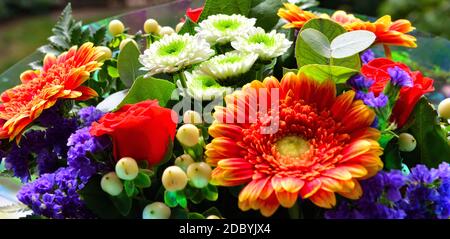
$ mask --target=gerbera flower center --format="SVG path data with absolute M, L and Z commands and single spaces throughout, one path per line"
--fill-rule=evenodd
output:
M 276 142 L 276 147 L 278 151 L 281 155 L 282 156 L 293 158 L 301 158 L 302 155 L 310 150 L 310 146 L 309 142 L 302 137 L 298 136 L 285 136 Z
M 216 28 L 221 31 L 234 30 L 235 30 L 240 27 L 240 22 L 232 19 L 223 19 L 225 20 L 218 21 L 213 24 L 215 28 Z

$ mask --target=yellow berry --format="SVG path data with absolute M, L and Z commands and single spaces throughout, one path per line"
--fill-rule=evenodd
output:
M 196 145 L 199 141 L 199 139 L 200 135 L 199 130 L 195 125 L 191 124 L 185 124 L 179 128 L 177 132 L 176 137 L 180 143 L 188 147 L 192 147 Z
M 186 124 L 198 124 L 202 123 L 202 119 L 201 115 L 197 112 L 196 111 L 188 110 L 183 115 L 183 122 Z
M 143 213 L 142 215 L 143 219 L 169 219 L 171 214 L 171 211 L 169 207 L 165 204 L 161 202 L 155 202 L 148 205 L 144 208 Z
M 175 165 L 181 168 L 185 171 L 187 171 L 188 166 L 193 163 L 194 163 L 194 159 L 188 154 L 184 154 L 176 158 L 175 163 Z
M 111 35 L 115 36 L 124 32 L 125 28 L 124 24 L 119 20 L 112 20 L 109 24 L 108 28 Z
M 439 116 L 445 119 L 450 119 L 450 98 L 445 98 L 438 106 L 438 112 Z
M 115 172 L 109 172 L 102 177 L 101 182 L 101 186 L 102 190 L 112 196 L 116 196 L 120 194 L 123 190 L 123 185 L 121 181 L 118 177 Z
M 202 188 L 207 186 L 211 178 L 211 174 L 212 170 L 210 166 L 207 163 L 203 162 L 197 162 L 189 165 L 187 169 L 187 175 L 190 181 L 191 185 L 197 188 Z
M 162 183 L 164 187 L 167 191 L 178 191 L 184 189 L 187 184 L 188 180 L 186 173 L 179 167 L 177 166 L 171 166 L 167 168 L 166 168 L 162 176 Z
M 99 46 L 97 47 L 96 47 L 99 51 L 103 53 L 103 55 L 96 61 L 102 62 L 100 61 L 104 61 L 110 59 L 111 59 L 112 55 L 112 51 L 108 47 L 104 46 Z
M 219 216 L 215 215 L 210 215 L 205 219 L 221 219 Z
M 177 33 L 180 32 L 180 31 L 184 25 L 184 22 L 181 22 L 177 24 L 175 30 Z
M 147 33 L 158 33 L 160 26 L 156 20 L 152 19 L 147 19 L 144 24 L 144 32 Z
M 405 152 L 409 152 L 413 151 L 416 147 L 417 143 L 416 139 L 411 134 L 407 133 L 401 133 L 399 136 L 398 140 L 399 150 Z
M 122 40 L 119 46 L 119 49 L 122 50 L 125 46 L 126 45 L 131 42 L 132 43 L 137 47 L 138 47 L 138 44 L 133 39 L 129 38 Z
M 129 157 L 126 157 L 122 158 L 117 162 L 115 167 L 115 171 L 118 177 L 124 180 L 131 180 L 135 179 L 139 172 L 139 168 L 137 163 L 133 158 Z
M 165 27 L 161 27 L 159 30 L 158 34 L 161 36 L 174 34 L 175 33 L 174 29 L 168 26 L 163 26 Z

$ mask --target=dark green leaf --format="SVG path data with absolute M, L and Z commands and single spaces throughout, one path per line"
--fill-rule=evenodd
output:
M 99 45 L 103 45 L 104 41 L 105 41 L 106 31 L 106 27 L 103 26 L 97 30 L 93 35 L 93 41 L 94 45 L 98 46 Z
M 202 214 L 193 212 L 194 213 L 189 213 L 188 215 L 188 219 L 205 219 L 205 218 Z
M 185 194 L 183 190 L 181 190 L 176 192 L 176 198 L 178 205 L 179 205 L 184 208 L 187 208 L 187 199 Z
M 191 19 L 186 16 L 185 15 L 185 19 L 186 19 L 183 25 L 183 26 L 178 33 L 178 34 L 182 35 L 186 33 L 190 34 L 191 35 L 195 35 L 196 33 L 195 28 L 197 25 L 196 23 L 191 20 Z
M 344 67 L 338 66 L 334 66 L 314 64 L 310 64 L 304 66 L 299 69 L 299 73 L 302 73 L 313 78 L 313 79 L 317 80 L 321 82 L 325 80 L 331 79 L 337 84 L 341 84 L 346 82 L 350 77 L 358 72 L 356 70 Z
M 66 42 L 66 41 L 62 36 L 58 36 L 56 35 L 48 38 L 48 39 L 51 43 L 52 44 L 63 49 L 66 49 L 70 48 L 70 44 Z
M 417 147 L 413 154 L 407 154 L 406 157 L 411 157 L 415 155 L 418 162 L 426 165 L 429 167 L 437 167 L 442 161 L 450 162 L 450 147 L 447 138 L 447 133 L 439 124 L 436 111 L 426 98 L 422 97 L 415 107 L 413 112 L 410 117 L 413 121 L 409 130 L 408 131 L 414 136 L 417 141 Z M 409 159 L 403 162 L 408 163 Z
M 127 195 L 123 190 L 122 193 L 117 196 L 113 197 L 111 197 L 111 200 L 115 206 L 121 214 L 121 215 L 126 216 L 129 214 L 132 206 L 132 199 L 129 197 Z
M 164 195 L 164 201 L 167 206 L 172 207 L 176 207 L 178 205 L 177 198 L 177 192 L 173 192 L 165 190 Z
M 269 31 L 275 27 L 279 20 L 277 13 L 278 9 L 282 7 L 282 1 L 278 0 L 252 0 L 252 5 L 249 13 L 249 17 L 258 19 L 257 20 L 255 25 L 261 27 L 267 31 Z
M 61 52 L 50 45 L 45 45 L 43 46 L 39 48 L 38 47 L 38 51 L 44 54 L 48 54 L 59 55 L 60 53 Z
M 251 7 L 252 1 L 248 0 L 207 0 L 204 6 L 204 8 L 201 15 L 199 19 L 199 23 L 200 22 L 208 17 L 208 16 L 218 14 L 224 14 L 228 15 L 237 14 L 248 16 Z
M 283 75 L 289 72 L 291 72 L 297 74 L 298 73 L 298 69 L 292 69 L 284 68 L 283 66 Z
M 188 219 L 188 210 L 183 208 L 175 208 L 171 209 L 171 214 L 170 218 L 173 219 Z
M 161 165 L 166 163 L 167 162 L 172 158 L 173 152 L 173 148 L 174 146 L 173 141 L 169 136 L 169 146 L 168 144 L 167 149 L 164 157 L 163 160 L 162 160 L 156 165 Z
M 298 34 L 295 50 L 296 59 L 299 67 L 304 66 L 310 64 L 314 64 L 329 65 L 331 60 L 323 56 L 316 52 L 302 39 L 301 34 Z M 302 31 L 309 28 L 312 28 L 321 32 L 327 37 L 330 42 L 339 35 L 345 33 L 346 31 L 342 26 L 336 23 L 331 20 L 325 19 L 312 19 L 305 24 L 301 30 Z M 361 65 L 359 55 L 355 53 L 355 55 L 348 57 L 340 59 L 332 59 L 332 65 L 345 67 L 357 70 L 359 69 Z
M 137 176 L 134 180 L 134 183 L 137 187 L 146 188 L 151 186 L 151 182 L 150 178 L 147 174 L 140 172 L 139 172 Z
M 391 140 L 387 145 L 384 150 L 384 159 L 385 163 L 384 167 L 389 170 L 395 169 L 400 170 L 402 167 L 402 160 L 399 149 L 398 148 L 397 140 Z
M 202 191 L 206 199 L 210 201 L 216 201 L 218 198 L 218 191 L 216 186 L 209 184 L 208 185 L 208 186 L 204 188 L 202 188 Z
M 204 212 L 202 214 L 206 217 L 211 216 L 209 215 L 213 215 L 217 216 L 222 217 L 222 216 L 219 210 L 215 207 L 212 207 L 210 208 Z
M 69 2 L 61 14 L 56 24 L 52 30 L 52 32 L 56 35 L 64 36 L 65 38 L 69 40 L 70 38 L 69 34 L 70 28 L 74 21 L 72 17 L 72 10 L 71 5 Z
M 135 189 L 135 185 L 133 181 L 125 180 L 124 183 L 124 188 L 127 196 L 129 197 L 133 197 Z
M 174 84 L 168 81 L 154 78 L 147 78 L 139 77 L 133 84 L 127 95 L 123 101 L 118 105 L 117 109 L 126 104 L 132 104 L 140 102 L 149 99 L 154 99 L 158 100 L 159 104 L 164 107 L 170 99 L 173 92 L 176 88 Z
M 120 52 L 118 57 L 118 61 L 117 66 L 120 77 L 122 81 L 127 87 L 132 87 L 133 83 L 139 76 L 145 73 L 139 70 L 142 66 L 138 60 L 140 52 L 137 46 L 131 42 L 127 43 Z
M 78 192 L 81 198 L 85 203 L 88 208 L 96 215 L 101 218 L 108 219 L 120 218 L 121 214 L 117 210 L 115 206 L 111 200 L 109 195 L 102 190 L 100 186 L 101 176 L 97 175 L 92 177 L 91 178 L 84 188 L 79 191 Z

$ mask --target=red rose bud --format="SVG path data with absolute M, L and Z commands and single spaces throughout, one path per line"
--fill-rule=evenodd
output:
M 402 87 L 399 97 L 395 104 L 390 120 L 397 123 L 399 128 L 405 124 L 409 117 L 409 116 L 422 95 L 434 91 L 433 83 L 433 79 L 422 76 L 421 72 L 417 71 L 412 71 L 404 64 L 384 58 L 377 58 L 362 66 L 361 73 L 367 78 L 374 80 L 374 83 L 369 90 L 373 92 L 377 95 L 382 92 L 387 84 L 391 79 L 388 69 L 393 68 L 402 70 L 411 77 L 413 83 L 412 87 Z
M 193 22 L 197 23 L 203 10 L 203 7 L 201 7 L 194 9 L 188 8 L 186 11 L 186 16 L 190 18 Z
M 176 129 L 176 124 L 172 119 L 172 114 L 176 114 L 172 110 L 161 107 L 156 100 L 147 100 L 139 103 L 126 105 L 115 112 L 105 114 L 98 122 L 94 122 L 89 133 L 94 136 L 108 135 L 112 137 L 114 156 L 117 160 L 124 157 L 131 157 L 137 160 L 145 160 L 151 165 L 155 165 L 164 159 L 170 140 L 174 140 Z

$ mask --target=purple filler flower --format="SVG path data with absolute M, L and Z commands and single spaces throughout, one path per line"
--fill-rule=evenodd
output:
M 374 53 L 371 49 L 368 49 L 362 53 L 360 57 L 363 64 L 366 64 L 375 58 L 375 54 Z
M 387 69 L 389 76 L 390 74 L 391 79 L 391 83 L 396 86 L 403 87 L 412 87 L 413 85 L 413 81 L 409 74 L 405 71 L 400 68 L 401 67 L 396 66 L 395 67 Z
M 374 80 L 366 78 L 363 76 L 359 74 L 350 78 L 347 82 L 349 85 L 358 90 L 366 90 L 370 88 L 374 83 Z
M 90 107 L 86 107 L 79 110 L 78 114 L 80 118 L 80 119 L 83 123 L 83 126 L 89 126 L 94 122 L 98 120 L 102 117 L 104 113 L 101 111 L 92 106 L 88 106 Z
M 380 108 L 385 107 L 388 101 L 388 97 L 382 93 L 380 93 L 376 98 L 373 92 L 366 93 L 359 91 L 358 91 L 355 98 L 363 100 L 363 101 L 366 105 L 371 107 L 374 108 Z

